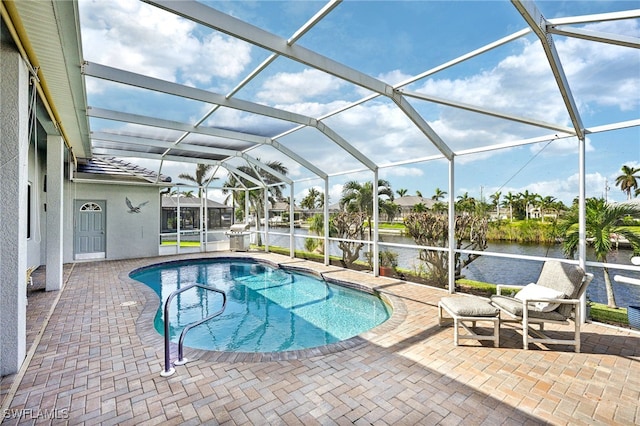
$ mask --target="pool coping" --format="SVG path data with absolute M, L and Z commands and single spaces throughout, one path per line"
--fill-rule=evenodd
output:
M 345 269 L 317 263 L 318 269 L 313 269 L 314 264 L 310 264 L 303 260 L 288 258 L 282 262 L 278 262 L 248 253 L 236 254 L 225 253 L 221 256 L 210 253 L 201 253 L 201 255 L 177 260 L 158 261 L 158 258 L 149 259 L 147 264 L 119 273 L 119 279 L 128 285 L 132 285 L 144 295 L 143 309 L 136 321 L 136 333 L 144 344 L 160 349 L 164 347 L 164 338 L 154 327 L 155 316 L 161 303 L 160 297 L 148 286 L 129 277 L 132 272 L 160 265 L 173 264 L 203 260 L 248 260 L 280 269 L 312 275 L 331 283 L 377 295 L 392 308 L 391 317 L 381 324 L 356 336 L 334 343 L 305 349 L 277 352 L 242 352 L 214 351 L 184 347 L 184 354 L 186 359 L 216 362 L 266 362 L 312 358 L 351 349 L 368 343 L 398 328 L 407 318 L 406 304 L 399 298 L 379 287 L 366 285 L 352 280 L 331 276 L 335 272 L 341 272 Z M 178 345 L 171 341 L 170 348 L 171 354 L 177 354 Z

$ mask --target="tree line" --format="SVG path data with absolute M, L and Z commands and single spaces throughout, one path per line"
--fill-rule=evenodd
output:
M 542 196 L 526 190 L 516 194 L 509 192 L 503 196 L 500 192 L 489 195 L 489 202 L 483 199 L 477 200 L 466 193 L 455 198 L 455 233 L 457 247 L 479 251 L 486 249 L 486 234 L 489 216 L 495 211 L 498 220 L 501 216 L 499 206 L 509 210 L 508 219 L 530 220 L 533 209 L 538 209 L 542 222 L 546 213 L 553 213 L 554 221 L 561 217 L 558 227 L 566 256 L 573 258 L 579 245 L 578 221 L 579 215 L 577 199 L 568 207 L 552 196 Z M 365 240 L 365 231 L 372 240 L 373 207 L 374 196 L 378 199 L 379 213 L 392 222 L 401 209 L 394 201 L 396 193 L 401 198 L 409 193 L 405 188 L 393 191 L 389 181 L 380 179 L 377 183 L 377 192 L 375 196 L 373 182 L 348 181 L 343 187 L 339 204 L 341 210 L 330 217 L 330 234 L 344 240 L 339 243 L 344 265 L 349 266 L 358 260 L 364 243 L 350 240 Z M 612 204 L 601 198 L 589 198 L 586 203 L 586 227 L 587 239 L 594 249 L 598 261 L 606 263 L 615 238 L 624 237 L 632 246 L 635 253 L 640 253 L 640 233 L 636 222 L 640 219 L 640 204 L 624 203 Z M 282 194 L 283 186 L 275 176 L 261 169 L 245 166 L 238 168 L 243 174 L 231 175 L 223 186 L 237 209 L 244 215 L 245 197 L 249 197 L 250 208 L 256 213 L 256 225 L 260 225 L 260 214 L 264 211 L 265 191 L 269 202 L 292 202 Z M 408 232 L 418 245 L 445 247 L 448 243 L 448 220 L 443 220 L 448 209 L 445 199 L 447 192 L 436 188 L 431 198 L 431 209 L 422 203 L 414 204 L 412 213 L 402 220 Z M 420 250 L 420 260 L 426 263 L 432 279 L 441 286 L 446 281 L 448 260 L 446 251 L 434 251 Z M 640 168 L 624 165 L 615 182 L 629 199 L 640 196 Z M 198 184 L 200 196 L 203 186 L 214 178 L 208 175 L 211 165 L 198 164 L 195 176 L 181 173 L 180 177 Z M 322 208 L 326 200 L 325 195 L 312 187 L 299 204 L 304 209 Z M 479 256 L 456 254 L 455 264 L 456 274 Z M 615 297 L 607 268 L 603 270 L 609 306 L 616 307 Z M 310 230 L 320 236 L 324 233 L 323 216 L 319 214 L 312 219 Z M 257 186 L 243 175 L 262 181 L 267 187 L 248 191 L 238 191 L 233 189 Z M 285 176 L 289 172 L 281 162 L 273 161 L 266 165 Z M 317 240 L 308 239 L 308 250 L 318 249 Z M 416 195 L 423 197 L 417 190 Z

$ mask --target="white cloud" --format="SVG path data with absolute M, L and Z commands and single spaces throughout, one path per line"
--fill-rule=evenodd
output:
M 400 83 L 405 81 L 413 77 L 413 76 L 403 73 L 400 69 L 396 69 L 386 73 L 380 74 L 377 78 L 382 81 L 393 86 Z
M 385 168 L 381 169 L 379 174 L 381 178 L 385 179 L 389 179 L 395 177 L 420 177 L 424 176 L 424 172 L 420 168 L 414 167 L 399 167 Z
M 485 198 L 499 189 L 503 196 L 510 192 L 513 194 L 518 194 L 526 191 L 544 196 L 552 196 L 561 201 L 566 205 L 570 206 L 575 198 L 579 196 L 579 174 L 575 173 L 566 177 L 533 182 L 521 187 L 505 186 L 501 188 L 493 187 L 486 187 Z M 585 190 L 587 198 L 594 197 L 605 197 L 605 183 L 608 179 L 598 172 L 585 174 Z M 610 201 L 617 198 L 615 192 L 610 190 L 608 197 Z M 466 191 L 472 192 L 473 190 L 458 188 L 457 192 L 461 194 Z M 608 181 L 610 189 L 612 189 L 611 178 Z
M 198 33 L 196 24 L 144 3 L 118 0 L 116 1 L 81 1 L 80 6 L 84 56 L 89 61 L 127 70 L 170 81 L 179 81 L 190 85 L 211 83 L 216 78 L 235 78 L 244 71 L 250 60 L 251 48 L 249 44 L 212 32 L 204 34 Z M 96 90 L 93 84 L 88 86 L 88 90 Z
M 579 140 L 575 137 L 571 137 L 551 141 L 546 143 L 531 145 L 529 148 L 533 156 L 534 155 L 538 154 L 544 157 L 553 157 L 561 155 L 573 155 L 578 153 L 579 149 Z M 585 140 L 585 152 L 591 152 L 595 150 L 592 144 L 591 139 L 587 137 Z
M 321 71 L 313 69 L 306 69 L 301 72 L 295 73 L 288 73 L 284 72 L 278 73 L 265 81 L 261 89 L 257 94 L 257 98 L 270 104 L 291 104 L 300 102 L 329 94 L 339 95 L 339 91 L 345 83 L 341 80 Z
M 348 105 L 348 102 L 344 101 L 335 101 L 326 103 L 316 102 L 304 102 L 280 105 L 274 105 L 274 107 L 288 111 L 293 112 L 311 117 L 319 117 Z

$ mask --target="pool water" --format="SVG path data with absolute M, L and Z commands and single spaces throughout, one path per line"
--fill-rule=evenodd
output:
M 163 312 L 165 299 L 175 290 L 195 282 L 208 285 L 223 291 L 227 294 L 227 307 L 221 315 L 190 330 L 185 339 L 185 346 L 207 350 L 245 352 L 274 352 L 312 348 L 333 343 L 350 338 L 379 325 L 390 317 L 391 308 L 375 295 L 328 283 L 308 275 L 287 272 L 254 262 L 230 260 L 207 260 L 172 263 L 142 269 L 131 274 L 131 278 L 150 286 L 160 296 L 161 304 L 156 314 L 154 326 L 160 334 L 164 334 Z M 170 308 L 170 340 L 176 342 L 185 326 L 219 310 L 222 305 L 222 295 L 195 287 L 175 297 Z

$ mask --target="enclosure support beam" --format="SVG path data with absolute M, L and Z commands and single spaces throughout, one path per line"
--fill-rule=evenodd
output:
M 330 230 L 329 223 L 329 182 L 328 177 L 324 177 L 324 195 L 323 212 L 324 244 L 324 263 L 326 267 L 330 264 L 329 249 L 329 234 Z
M 586 174 L 585 156 L 586 148 L 585 138 L 581 138 L 579 141 L 579 245 L 578 249 L 579 257 L 579 264 L 586 272 L 586 249 L 587 245 L 586 236 Z M 585 290 L 580 302 L 580 316 L 582 323 L 586 322 L 586 292 Z
M 379 274 L 379 246 L 378 242 L 379 236 L 379 200 L 378 193 L 379 189 L 378 182 L 379 173 L 377 168 L 373 172 L 374 175 L 373 180 L 373 235 L 372 247 L 370 249 L 372 252 L 373 275 L 377 277 Z
M 584 127 L 576 104 L 572 94 L 559 56 L 552 38 L 551 34 L 547 29 L 551 25 L 538 9 L 534 1 L 530 0 L 512 0 L 512 3 L 535 33 L 539 38 L 555 79 L 576 133 L 579 139 L 584 139 Z
M 264 192 L 264 200 L 263 198 L 264 206 L 264 216 L 265 222 L 264 227 L 265 235 L 264 240 L 265 252 L 269 252 L 269 196 L 268 198 L 269 193 L 268 189 L 265 184 L 263 188 Z
M 295 258 L 295 239 L 294 235 L 295 229 L 294 223 L 295 215 L 294 217 L 295 208 L 294 210 L 295 205 L 294 200 L 294 184 L 295 183 L 291 182 L 290 187 L 290 194 L 289 211 L 289 215 L 290 247 L 290 256 L 292 259 Z
M 451 294 L 455 293 L 455 248 L 456 244 L 455 237 L 455 177 L 455 156 L 449 160 L 449 171 L 448 175 L 449 179 L 449 195 L 448 218 L 448 239 L 449 243 L 448 252 L 448 290 Z

